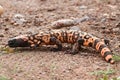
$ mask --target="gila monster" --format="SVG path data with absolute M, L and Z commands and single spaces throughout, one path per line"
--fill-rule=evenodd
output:
M 112 53 L 108 47 L 107 48 L 107 44 L 109 41 L 104 39 L 104 40 L 98 38 L 88 33 L 82 31 L 78 31 L 72 30 L 74 31 L 70 30 L 72 31 L 58 30 L 53 30 L 51 31 L 42 31 L 35 34 L 29 35 L 24 35 L 18 36 L 13 38 L 8 41 L 8 46 L 13 48 L 18 47 L 33 47 L 31 48 L 39 47 L 41 45 L 57 45 L 57 48 L 54 48 L 54 50 L 58 51 L 62 50 L 62 43 L 69 43 L 74 44 L 72 48 L 72 49 L 71 53 L 74 54 L 78 53 L 78 52 L 80 48 L 80 46 L 92 47 L 97 50 L 97 51 L 101 53 L 102 57 L 104 57 L 104 59 L 108 62 L 112 64 L 113 62 L 114 64 L 114 61 L 112 57 Z

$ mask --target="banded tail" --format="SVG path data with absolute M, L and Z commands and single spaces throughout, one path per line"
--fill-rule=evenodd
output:
M 104 59 L 108 62 L 112 64 L 115 62 L 113 59 L 112 53 L 110 49 L 109 49 L 105 43 L 106 42 L 101 41 L 97 39 L 94 41 L 94 45 L 93 45 L 96 50 L 99 51 L 102 56 L 103 58 L 104 56 Z

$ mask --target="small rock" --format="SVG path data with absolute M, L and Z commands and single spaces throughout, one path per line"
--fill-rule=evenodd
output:
M 10 29 L 8 28 L 3 29 L 6 31 L 7 31 Z
M 99 26 L 100 24 L 96 22 L 97 23 L 94 23 L 95 26 Z
M 87 9 L 87 6 L 83 5 L 78 8 L 82 9 Z
M 23 15 L 19 14 L 15 14 L 13 18 L 16 20 L 17 19 L 23 19 L 25 17 Z
M 3 14 L 4 10 L 2 6 L 0 4 L 0 16 Z
M 100 28 L 105 29 L 106 29 L 106 26 L 103 26 Z
M 13 17 L 13 21 L 12 24 L 14 21 L 14 24 L 19 24 L 20 25 L 28 21 L 24 19 L 26 18 L 22 15 L 20 14 L 15 14 Z
M 102 18 L 101 21 L 103 24 L 106 20 L 106 18 Z
M 48 12 L 55 11 L 57 9 L 55 8 L 48 8 L 47 10 Z
M 13 26 L 14 23 L 13 19 L 12 21 L 11 19 L 10 24 L 12 24 Z
M 104 12 L 103 17 L 109 18 L 111 16 L 109 14 L 105 13 Z
M 16 26 L 20 25 L 17 23 L 12 24 L 15 26 Z
M 112 31 L 115 32 L 119 32 L 120 30 L 120 28 L 113 28 Z
M 0 34 L 0 37 L 4 37 L 4 35 L 2 34 Z
M 116 27 L 120 28 L 120 22 L 118 23 L 117 23 Z
M 111 4 L 107 5 L 109 7 L 114 10 L 116 10 L 118 7 L 115 5 L 109 5 Z
M 9 18 L 6 18 L 3 20 L 8 21 L 9 21 Z
M 77 26 L 72 26 L 74 27 L 70 27 L 70 30 L 79 30 L 81 29 Z

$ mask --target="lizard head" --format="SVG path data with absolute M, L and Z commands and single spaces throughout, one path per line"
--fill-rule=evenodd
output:
M 15 48 L 16 47 L 30 47 L 31 44 L 28 42 L 28 37 L 24 35 L 20 35 L 22 36 L 18 36 L 13 38 L 9 40 L 8 41 L 8 46 L 11 47 Z

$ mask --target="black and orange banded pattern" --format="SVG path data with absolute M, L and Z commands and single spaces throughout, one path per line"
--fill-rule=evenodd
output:
M 114 62 L 114 60 L 112 58 L 112 53 L 105 43 L 104 42 L 97 39 L 96 39 L 94 43 L 94 48 L 101 53 L 102 57 L 104 57 L 106 61 L 111 63 L 112 65 Z
M 112 58 L 112 53 L 105 43 L 106 42 L 88 33 L 80 31 L 73 31 L 57 30 L 53 30 L 51 31 L 42 31 L 36 34 L 30 35 L 25 35 L 16 37 L 8 41 L 8 46 L 13 47 L 31 47 L 33 48 L 38 47 L 42 45 L 57 45 L 57 48 L 54 50 L 60 51 L 58 50 L 62 50 L 62 43 L 69 43 L 74 44 L 71 52 L 72 53 L 74 54 L 78 52 L 80 48 L 80 46 L 92 47 L 101 53 L 102 57 L 104 57 L 106 61 L 112 63 L 110 64 L 114 63 L 113 59 Z

